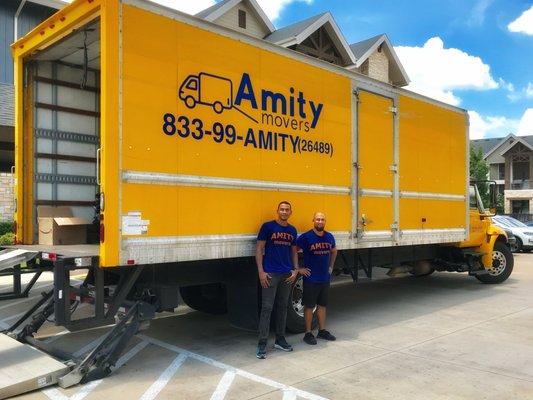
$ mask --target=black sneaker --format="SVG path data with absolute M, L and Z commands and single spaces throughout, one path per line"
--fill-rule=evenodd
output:
M 316 345 L 317 343 L 315 336 L 310 332 L 307 332 L 304 336 L 303 341 L 306 343 L 310 345 Z
M 265 359 L 266 357 L 266 350 L 267 342 L 265 341 L 261 341 L 258 343 L 256 355 L 258 359 Z
M 289 344 L 286 341 L 284 336 L 279 336 L 278 338 L 277 336 L 274 346 L 275 348 L 284 351 L 289 352 L 293 351 L 293 347 Z
M 336 339 L 336 337 L 332 335 L 329 331 L 325 330 L 319 330 L 317 336 L 317 338 L 319 338 L 330 341 L 335 341 Z

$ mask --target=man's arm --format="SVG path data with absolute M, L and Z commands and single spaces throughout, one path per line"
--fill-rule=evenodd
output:
M 259 279 L 262 287 L 267 289 L 270 285 L 270 275 L 264 272 L 263 265 L 263 257 L 266 241 L 264 240 L 257 240 L 256 248 L 256 252 L 255 256 Z
M 337 250 L 338 249 L 334 248 L 331 250 L 330 257 L 329 267 L 328 269 L 330 274 L 332 273 L 335 262 L 337 255 Z
M 291 246 L 291 252 L 293 264 L 293 268 L 294 270 L 298 270 L 299 269 L 298 262 L 298 248 L 296 245 L 292 245 L 294 246 Z

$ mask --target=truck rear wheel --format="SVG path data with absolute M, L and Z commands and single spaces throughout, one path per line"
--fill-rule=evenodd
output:
M 213 284 L 198 285 L 194 286 L 180 287 L 180 293 L 183 300 L 189 307 L 195 310 L 214 315 L 219 315 L 227 313 L 227 298 L 226 287 L 220 283 L 211 283 Z
M 491 268 L 488 270 L 488 274 L 480 275 L 476 275 L 477 279 L 484 283 L 501 283 L 508 279 L 512 272 L 514 264 L 513 256 L 510 250 L 506 244 L 500 241 L 497 241 L 494 246 L 492 254 L 493 263 Z
M 301 333 L 305 332 L 304 306 L 303 303 L 303 278 L 300 276 L 293 285 L 289 299 L 286 324 L 287 330 L 292 333 Z M 316 328 L 318 322 L 315 315 L 313 318 L 312 329 Z

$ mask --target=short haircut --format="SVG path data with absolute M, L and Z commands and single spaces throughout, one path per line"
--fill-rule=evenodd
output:
M 284 204 L 288 205 L 292 210 L 292 206 L 290 202 L 286 201 L 281 201 L 278 205 L 277 209 L 279 210 L 280 206 Z

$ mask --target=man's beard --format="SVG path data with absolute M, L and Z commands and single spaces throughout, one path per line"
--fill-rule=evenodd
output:
M 316 230 L 320 232 L 324 231 L 324 227 L 321 227 L 315 226 L 315 230 Z

